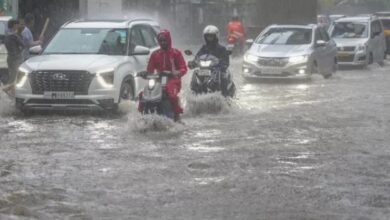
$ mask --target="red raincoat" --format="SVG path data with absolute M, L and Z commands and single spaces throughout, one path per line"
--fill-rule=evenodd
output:
M 160 73 L 164 71 L 169 71 L 177 73 L 177 77 L 170 77 L 167 82 L 166 89 L 168 95 L 170 99 L 175 113 L 183 113 L 183 109 L 181 108 L 179 99 L 178 94 L 181 89 L 181 77 L 187 73 L 187 66 L 182 54 L 178 49 L 172 48 L 172 41 L 170 33 L 168 30 L 163 30 L 158 34 L 157 38 L 158 40 L 160 35 L 164 35 L 168 42 L 168 49 L 166 50 L 158 49 L 152 53 L 146 70 L 150 73 Z
M 229 22 L 226 28 L 227 35 L 228 39 L 227 38 L 228 43 L 234 43 L 234 41 L 239 40 L 240 42 L 244 42 L 245 32 L 245 30 L 242 23 L 240 21 L 236 20 L 233 20 Z

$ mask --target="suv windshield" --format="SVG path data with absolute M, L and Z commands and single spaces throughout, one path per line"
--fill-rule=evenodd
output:
M 332 39 L 333 38 L 367 38 L 368 36 L 368 24 L 366 23 L 343 22 L 337 22 L 334 26 L 334 28 L 331 34 Z
M 43 54 L 95 54 L 118 55 L 125 55 L 127 46 L 128 31 L 125 29 L 105 29 L 87 28 L 82 29 L 62 29 L 57 33 L 53 39 L 48 45 L 45 50 Z
M 262 35 L 261 35 L 256 42 L 258 44 L 281 45 L 299 45 L 310 44 L 312 41 L 312 29 L 298 28 L 272 28 Z

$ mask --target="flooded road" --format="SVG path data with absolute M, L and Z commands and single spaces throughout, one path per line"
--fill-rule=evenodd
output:
M 192 98 L 188 91 L 183 91 L 182 100 L 186 107 L 186 113 L 183 117 L 184 125 L 156 118 L 142 120 L 135 110 L 134 103 L 127 106 L 130 113 L 115 117 L 82 115 L 37 115 L 25 117 L 16 113 L 5 96 L 1 95 L 0 108 L 0 219 L 105 219 L 191 219 L 195 220 L 244 219 L 335 219 L 386 220 L 390 217 L 390 63 L 384 67 L 374 66 L 364 70 L 343 70 L 327 81 L 318 75 L 308 82 L 247 82 L 237 73 L 238 95 L 232 103 L 226 103 L 217 96 L 202 98 Z

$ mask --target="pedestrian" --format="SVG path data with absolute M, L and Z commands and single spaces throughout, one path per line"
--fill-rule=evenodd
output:
M 24 18 L 25 19 L 20 20 L 20 26 L 24 27 L 22 33 L 21 32 L 22 38 L 23 40 L 26 46 L 27 46 L 23 53 L 24 59 L 25 60 L 29 59 L 30 57 L 29 49 L 32 47 L 40 45 L 42 45 L 43 37 L 40 37 L 40 39 L 36 41 L 34 41 L 34 39 L 33 34 L 31 30 L 33 30 L 35 23 L 35 18 L 33 14 L 29 13 L 27 13 Z
M 13 92 L 15 83 L 19 66 L 23 63 L 23 52 L 25 48 L 25 45 L 20 35 L 23 29 L 23 27 L 19 25 L 19 20 L 12 19 L 8 21 L 8 29 L 9 31 L 4 40 L 5 46 L 8 52 L 7 60 L 8 68 L 7 86 L 3 89 L 5 93 L 12 94 Z

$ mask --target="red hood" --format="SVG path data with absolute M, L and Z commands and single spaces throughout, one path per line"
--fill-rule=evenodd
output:
M 168 43 L 168 47 L 169 49 L 172 48 L 172 40 L 171 35 L 169 31 L 165 29 L 163 29 L 159 34 L 158 32 L 157 38 L 158 40 L 161 35 L 165 37 L 166 38 Z M 159 43 L 160 45 L 160 42 Z

